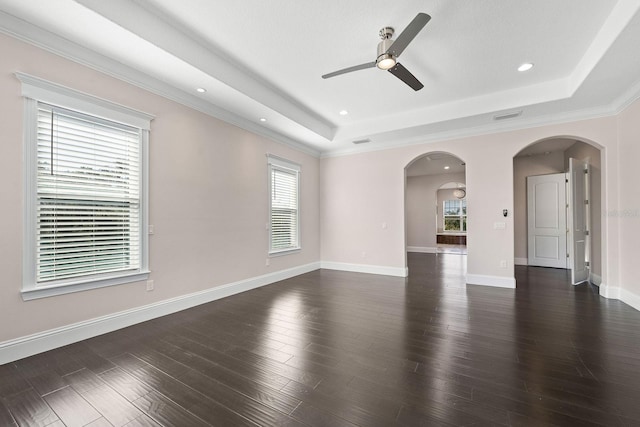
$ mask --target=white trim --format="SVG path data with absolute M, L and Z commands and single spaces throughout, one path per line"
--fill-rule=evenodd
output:
M 379 266 L 377 265 L 368 265 L 345 263 L 326 261 L 321 261 L 321 268 L 323 269 L 338 270 L 343 271 L 364 273 L 371 274 L 392 276 L 399 277 L 408 277 L 408 268 L 404 267 Z
M 629 305 L 635 309 L 640 311 L 640 295 L 636 294 L 625 289 L 620 289 L 620 300 L 625 303 Z
M 301 218 L 300 211 L 301 205 L 300 201 L 301 175 L 301 166 L 284 158 L 267 153 L 268 189 L 268 214 L 269 214 L 267 226 L 268 232 L 268 257 L 280 256 L 298 252 L 301 250 Z M 295 246 L 273 249 L 273 237 L 271 225 L 273 220 L 272 217 L 273 212 L 274 170 L 278 170 L 284 173 L 295 175 L 296 187 L 296 231 L 296 239 Z
M 592 283 L 597 286 L 600 286 L 602 282 L 602 277 L 594 273 L 590 273 L 589 278 L 589 282 Z
M 578 121 L 603 118 L 615 116 L 618 110 L 617 106 L 607 105 L 597 107 L 570 111 L 528 118 L 520 118 L 498 123 L 489 123 L 477 126 L 461 127 L 444 131 L 430 133 L 428 129 L 421 133 L 405 137 L 397 137 L 393 139 L 393 145 L 383 142 L 375 144 L 361 144 L 357 146 L 320 152 L 321 159 L 387 150 L 391 148 L 409 147 L 434 142 L 445 142 L 451 140 L 520 131 L 530 129 L 574 122 Z M 443 122 L 434 122 L 422 126 L 430 127 Z M 379 135 L 373 134 L 368 137 L 374 141 Z M 636 94 L 634 98 L 639 98 L 640 94 Z
M 603 283 L 601 283 L 599 287 L 599 292 L 600 296 L 601 296 L 608 299 L 620 299 L 621 291 L 622 290 L 618 287 L 611 286 Z
M 0 343 L 0 364 L 8 363 L 26 357 L 66 345 L 156 318 L 239 293 L 270 284 L 319 269 L 320 263 L 316 262 L 219 286 L 198 292 L 111 314 L 22 337 L 6 341 Z
M 140 136 L 140 222 L 141 230 L 148 230 L 148 214 L 149 128 L 153 116 L 49 81 L 16 71 L 15 75 L 21 83 L 22 95 L 24 99 L 23 120 L 23 187 L 25 220 L 23 224 L 23 280 L 21 292 L 24 301 L 146 280 L 149 276 L 148 233 L 140 232 L 140 247 L 141 263 L 139 269 L 56 281 L 38 284 L 36 275 L 37 263 L 36 257 L 37 175 L 37 126 L 38 102 L 46 103 L 56 107 L 66 108 L 96 117 L 96 120 L 104 119 L 136 127 Z
M 422 253 L 437 253 L 437 248 L 433 247 L 429 247 L 411 246 L 407 246 L 407 252 Z
M 23 226 L 23 242 L 22 265 L 23 277 L 22 286 L 23 290 L 25 284 L 36 284 L 36 274 L 36 214 L 37 172 L 37 145 L 32 143 L 27 143 L 27 141 L 35 141 L 37 137 L 37 101 L 25 97 L 23 111 L 23 194 L 23 213 L 24 217 Z
M 466 279 L 466 284 L 488 286 L 504 288 L 516 288 L 516 282 L 514 277 L 497 276 L 493 276 L 473 274 L 467 274 Z
M 622 288 L 618 287 L 611 286 L 601 283 L 599 287 L 599 292 L 602 297 L 609 299 L 616 299 L 630 306 L 635 309 L 640 311 L 640 295 Z
M 515 259 L 514 257 L 514 264 L 516 265 L 527 266 L 528 264 L 528 259 L 526 258 L 520 258 L 516 257 Z
M 22 96 L 52 105 L 69 109 L 116 122 L 128 125 L 148 131 L 154 116 L 107 100 L 97 97 L 33 76 L 16 71 L 15 75 L 22 84 Z
M 278 167 L 291 170 L 300 173 L 301 171 L 301 166 L 297 163 L 291 161 L 285 158 L 275 155 L 267 153 L 266 155 L 269 164 L 274 165 Z
M 429 128 L 443 122 L 436 122 L 421 126 L 427 129 L 418 134 L 402 138 L 393 138 L 393 143 L 364 144 L 356 148 L 352 147 L 332 150 L 314 148 L 300 141 L 260 125 L 220 106 L 203 100 L 197 96 L 168 84 L 161 80 L 105 56 L 0 10 L 0 32 L 69 60 L 83 65 L 165 98 L 194 109 L 256 134 L 263 136 L 315 157 L 326 158 L 421 144 L 438 141 L 534 128 L 540 126 L 548 126 L 581 120 L 609 117 L 619 114 L 640 97 L 640 81 L 609 104 L 583 109 L 526 118 L 520 118 L 509 122 L 491 123 L 467 127 L 458 126 L 454 130 L 439 132 L 430 132 Z M 375 134 L 368 137 L 374 139 L 379 135 Z M 337 129 L 331 128 L 333 134 Z
M 119 273 L 93 277 L 89 279 L 82 277 L 72 279 L 68 282 L 60 283 L 59 282 L 52 286 L 40 285 L 28 288 L 26 286 L 21 290 L 22 299 L 26 301 L 71 293 L 130 283 L 142 281 L 148 279 L 150 272 L 149 270 L 143 270 L 130 273 Z
M 265 137 L 319 159 L 320 151 L 278 132 L 257 124 L 253 121 L 231 112 L 219 106 L 140 71 L 105 56 L 4 12 L 0 10 L 0 32 L 59 56 L 125 82 L 132 85 L 236 126 L 258 135 Z

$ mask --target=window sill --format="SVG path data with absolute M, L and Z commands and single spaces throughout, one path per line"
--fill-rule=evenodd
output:
M 26 301 L 54 296 L 78 292 L 112 286 L 141 281 L 148 279 L 150 272 L 149 270 L 121 275 L 112 276 L 91 280 L 78 280 L 73 282 L 55 285 L 41 286 L 31 289 L 24 289 L 21 291 L 23 300 Z
M 301 247 L 296 247 L 298 248 L 293 248 L 282 250 L 270 252 L 268 254 L 269 257 L 275 257 L 298 253 L 301 251 Z

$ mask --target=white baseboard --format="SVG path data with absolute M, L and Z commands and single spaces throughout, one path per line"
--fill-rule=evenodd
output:
M 634 308 L 635 309 L 640 311 L 640 295 L 627 290 L 620 287 L 615 287 L 607 285 L 603 283 L 599 287 L 599 291 L 600 295 L 606 298 L 611 299 L 617 299 Z
M 516 265 L 527 266 L 528 264 L 528 259 L 526 258 L 516 258 L 518 257 L 514 258 L 514 264 Z
M 437 252 L 437 248 L 433 247 L 427 247 L 411 246 L 407 246 L 407 251 L 409 252 L 422 253 L 435 253 Z
M 611 286 L 604 283 L 601 283 L 599 287 L 599 294 L 604 297 L 610 299 L 620 299 L 620 292 L 622 290 L 618 287 Z
M 636 294 L 625 289 L 620 289 L 620 300 L 625 303 L 629 305 L 635 309 L 640 311 L 640 295 Z
M 86 339 L 186 309 L 199 305 L 283 280 L 302 274 L 319 269 L 321 262 L 312 263 L 251 278 L 186 295 L 84 321 L 7 341 L 0 342 L 0 365 Z
M 368 265 L 322 261 L 321 264 L 321 268 L 326 269 L 363 273 L 402 277 L 408 277 L 408 269 L 405 267 L 394 267 L 388 266 Z
M 496 276 L 492 276 L 472 274 L 467 274 L 466 279 L 466 284 L 489 286 L 504 288 L 515 288 L 516 286 L 515 277 Z
M 590 273 L 589 279 L 590 283 L 592 283 L 598 286 L 599 286 L 602 284 L 602 280 L 601 276 L 598 275 L 593 273 Z

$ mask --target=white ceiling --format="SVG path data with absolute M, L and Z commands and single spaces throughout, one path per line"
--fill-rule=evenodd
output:
M 564 138 L 555 138 L 538 142 L 522 149 L 515 157 L 522 157 L 542 154 L 546 155 L 555 152 L 563 152 L 565 151 L 575 144 L 580 142 L 572 139 Z
M 210 1 L 204 0 L 0 0 L 0 30 L 151 90 L 252 131 L 321 155 L 360 151 L 579 118 L 614 114 L 640 94 L 640 55 L 636 54 L 640 33 L 640 0 L 455 0 L 404 0 L 398 3 L 385 0 L 313 1 L 277 0 Z M 398 59 L 426 86 L 417 93 L 387 72 L 373 68 L 324 80 L 319 76 L 348 66 L 375 61 L 378 32 L 383 26 L 396 27 L 396 37 L 420 11 L 433 17 Z M 495 121 L 494 115 L 522 110 L 517 118 Z M 534 62 L 535 68 L 523 74 L 515 70 L 523 62 Z M 369 138 L 371 143 L 355 145 L 351 141 Z M 195 92 L 196 86 L 208 89 L 204 95 Z
M 464 161 L 447 153 L 434 152 L 414 160 L 406 169 L 406 176 L 438 175 L 443 174 L 452 174 L 465 173 L 466 169 Z

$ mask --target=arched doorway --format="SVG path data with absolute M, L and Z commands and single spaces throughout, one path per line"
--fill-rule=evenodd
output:
M 565 254 L 566 260 L 565 266 L 554 266 L 558 268 L 565 268 L 570 272 L 576 273 L 573 260 L 583 258 L 588 269 L 586 280 L 598 286 L 602 280 L 605 263 L 602 240 L 602 202 L 603 198 L 602 175 L 603 155 L 601 147 L 594 143 L 578 138 L 564 136 L 544 139 L 530 144 L 515 155 L 513 161 L 514 215 L 514 264 L 522 266 L 536 265 L 535 256 L 532 262 L 532 254 L 535 250 L 531 235 L 534 220 L 528 191 L 531 192 L 531 185 L 527 190 L 527 180 L 543 179 L 557 175 L 565 179 L 565 201 L 562 207 L 566 216 Z M 572 182 L 568 175 L 570 163 L 584 165 L 588 170 L 588 174 L 583 174 L 584 170 L 579 170 L 586 186 L 583 191 L 588 195 L 588 205 L 574 206 L 571 186 Z M 573 213 L 581 209 L 585 216 L 587 231 L 586 251 L 584 255 L 574 249 L 573 239 L 575 230 L 572 225 Z M 576 284 L 582 281 L 575 279 Z
M 419 156 L 410 162 L 405 168 L 405 252 L 422 253 L 438 253 L 439 249 L 449 247 L 451 253 L 466 254 L 466 165 L 464 161 L 451 153 L 443 152 L 430 152 Z M 438 243 L 446 239 L 453 239 L 448 243 Z M 445 212 L 445 207 L 450 210 Z

